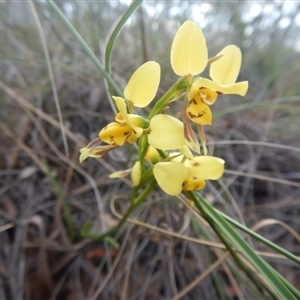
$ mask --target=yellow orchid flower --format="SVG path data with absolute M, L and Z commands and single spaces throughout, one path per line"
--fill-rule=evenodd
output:
M 112 96 L 119 112 L 115 118 L 115 122 L 110 123 L 101 130 L 99 134 L 99 138 L 90 143 L 87 147 L 80 149 L 81 154 L 80 159 L 81 162 L 88 157 L 101 157 L 110 150 L 122 146 L 126 143 L 133 143 L 144 133 L 148 135 L 148 140 L 149 144 L 158 149 L 167 150 L 172 150 L 185 146 L 183 124 L 175 118 L 167 115 L 161 114 L 154 116 L 150 122 L 142 117 L 133 113 L 128 112 L 133 106 L 144 107 L 150 103 L 154 98 L 158 88 L 160 77 L 160 66 L 156 62 L 152 61 L 144 64 L 135 71 L 124 90 L 125 98 Z M 101 141 L 110 145 L 100 146 Z
M 113 97 L 119 112 L 115 119 L 116 121 L 109 124 L 102 129 L 99 134 L 100 139 L 96 139 L 80 150 L 81 153 L 80 158 L 80 163 L 88 157 L 101 157 L 106 153 L 111 150 L 121 146 L 128 142 L 132 144 L 140 137 L 144 130 L 146 120 L 140 116 L 127 112 L 127 103 L 129 108 L 134 106 L 141 107 L 147 106 L 155 97 L 160 81 L 160 65 L 152 60 L 141 65 L 133 74 L 124 90 L 125 99 L 121 97 Z M 110 145 L 100 146 L 101 141 L 102 141 Z
M 185 115 L 191 120 L 197 124 L 204 153 L 207 154 L 206 144 L 204 132 L 202 126 L 212 124 L 212 113 L 209 106 L 215 102 L 219 94 L 237 94 L 243 96 L 246 94 L 248 87 L 248 82 L 236 82 L 241 66 L 241 52 L 239 48 L 233 45 L 230 45 L 226 47 L 212 59 L 208 60 L 208 54 L 205 37 L 197 24 L 191 21 L 186 21 L 181 26 L 176 33 L 172 44 L 171 53 L 171 64 L 174 71 L 178 76 L 186 77 L 188 88 L 187 98 L 188 102 L 184 107 L 185 114 L 183 115 L 185 137 L 187 145 L 200 154 L 200 147 L 196 136 L 188 122 L 185 119 Z M 212 80 L 204 78 L 193 79 L 194 76 L 202 72 L 208 64 L 211 64 L 210 71 L 210 76 Z
M 81 154 L 80 157 L 80 162 L 84 161 L 88 157 L 101 157 L 108 152 L 123 145 L 127 142 L 130 143 L 134 143 L 138 137 L 142 134 L 143 130 L 148 136 L 148 143 L 155 148 L 163 150 L 172 150 L 181 148 L 186 146 L 184 135 L 184 130 L 182 122 L 171 116 L 162 114 L 159 114 L 152 118 L 150 122 L 150 126 L 144 130 L 142 127 L 137 127 L 142 130 L 142 132 L 138 132 L 130 126 L 138 126 L 136 125 L 130 125 L 127 123 L 121 123 L 113 122 L 109 124 L 100 131 L 99 137 L 91 142 L 84 148 L 80 149 Z M 109 144 L 110 145 L 101 146 L 101 140 Z M 138 117 L 135 114 L 134 117 Z M 132 119 L 131 122 L 136 119 Z
M 208 64 L 208 51 L 206 45 L 206 41 L 202 31 L 196 23 L 192 21 L 185 21 L 180 27 L 174 37 L 171 49 L 171 64 L 174 71 L 178 75 L 184 77 L 192 77 L 202 72 Z M 209 98 L 216 98 L 218 94 L 237 94 L 244 96 L 247 91 L 248 86 L 248 82 L 235 83 L 240 71 L 242 57 L 240 49 L 234 45 L 229 45 L 217 54 L 211 62 L 210 75 L 213 81 L 207 79 L 203 82 L 203 78 L 199 78 L 202 85 L 196 84 L 197 88 L 205 88 Z M 212 97 L 213 92 L 218 93 Z
M 160 82 L 160 68 L 159 64 L 153 61 L 149 61 L 140 66 L 133 74 L 124 90 L 125 98 L 112 96 L 120 113 L 116 117 L 117 123 L 112 123 L 102 129 L 99 134 L 101 140 L 109 144 L 114 144 L 121 146 L 127 142 L 134 143 L 138 137 L 142 134 L 145 120 L 141 117 L 132 113 L 127 113 L 127 103 L 130 110 L 131 106 L 141 107 L 145 107 L 154 99 Z
M 100 139 L 105 143 L 119 146 L 123 146 L 127 142 L 132 144 L 140 137 L 143 132 L 143 128 L 146 121 L 141 116 L 134 114 L 128 114 L 127 109 L 126 103 L 124 98 L 118 97 L 112 97 L 116 103 L 117 108 L 119 112 L 115 118 L 116 122 L 113 122 L 104 127 L 99 133 Z
M 182 190 L 193 191 L 202 189 L 206 186 L 205 180 L 217 180 L 224 174 L 224 160 L 211 156 L 198 156 L 191 159 L 187 159 L 183 164 L 181 161 L 181 157 L 177 157 L 168 162 L 160 162 L 154 165 L 153 169 L 153 173 L 158 184 L 164 192 L 170 195 L 175 196 L 179 195 Z
M 206 41 L 202 31 L 196 23 L 191 21 L 185 21 L 180 27 L 174 37 L 171 49 L 171 64 L 174 71 L 178 76 L 186 77 L 188 88 L 188 92 L 192 92 L 190 90 L 194 76 L 202 72 L 208 64 L 208 51 L 206 45 Z M 212 118 L 210 109 L 203 103 L 204 93 L 199 93 L 197 89 L 190 94 L 189 102 L 184 104 L 183 111 L 184 135 L 187 145 L 193 150 L 198 153 L 200 153 L 200 148 L 198 140 L 187 118 L 194 120 L 200 120 L 207 125 L 211 123 Z M 207 154 L 205 135 L 203 133 L 200 137 L 204 154 Z M 198 124 L 198 131 L 203 132 L 203 129 Z M 212 91 L 210 97 L 216 98 L 216 96 Z

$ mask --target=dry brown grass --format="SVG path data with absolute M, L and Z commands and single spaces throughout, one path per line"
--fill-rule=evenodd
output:
M 113 118 L 103 80 L 75 43 L 53 18 L 51 26 L 43 12 L 39 12 L 49 51 L 63 124 L 59 122 L 51 84 L 38 34 L 34 25 L 18 26 L 1 21 L 1 31 L 7 34 L 0 68 L 2 72 L 0 84 L 1 105 L 0 140 L 0 299 L 161 299 L 217 299 L 221 288 L 226 299 L 251 299 L 251 293 L 244 288 L 245 277 L 237 271 L 233 261 L 203 220 L 183 200 L 166 197 L 158 189 L 130 219 L 124 229 L 115 239 L 121 245 L 118 249 L 107 243 L 98 242 L 80 236 L 80 230 L 88 221 L 92 223 L 92 232 L 100 233 L 115 225 L 127 206 L 131 186 L 130 179 L 112 180 L 106 176 L 111 172 L 129 167 L 135 159 L 135 153 L 127 146 L 99 160 L 90 159 L 80 165 L 78 161 L 78 150 L 98 134 L 99 129 Z M 202 193 L 218 208 L 299 257 L 300 208 L 299 133 L 300 123 L 297 90 L 294 78 L 299 76 L 299 66 L 291 64 L 281 73 L 287 76 L 266 81 L 253 81 L 246 99 L 222 97 L 214 108 L 215 114 L 214 127 L 208 131 L 210 151 L 226 160 L 226 174 L 217 185 L 210 184 Z M 273 253 L 255 241 L 249 242 L 286 278 L 299 289 L 300 275 L 298 266 Z M 115 56 L 113 75 L 121 85 L 139 62 L 125 57 L 121 53 Z M 246 54 L 244 70 L 249 71 L 249 78 L 257 78 L 250 72 L 254 54 Z M 166 83 L 161 87 L 162 91 L 172 82 L 170 72 L 165 71 Z M 157 50 L 161 58 L 165 57 L 166 46 Z M 58 29 L 61 40 L 53 34 L 53 23 Z M 63 138 L 65 132 L 69 152 L 67 156 Z M 71 223 L 66 221 L 68 212 L 71 216 Z M 87 38 L 91 43 L 94 38 L 91 34 Z M 267 88 L 261 95 L 262 86 Z M 82 26 L 82 32 L 89 32 Z

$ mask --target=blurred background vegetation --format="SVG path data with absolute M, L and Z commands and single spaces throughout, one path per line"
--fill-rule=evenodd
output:
M 0 3 L 0 128 L 0 299 L 172 299 L 257 299 L 261 298 L 229 259 L 217 267 L 210 268 L 221 251 L 181 236 L 187 236 L 217 241 L 210 231 L 194 222 L 195 217 L 178 200 L 168 197 L 157 191 L 134 217 L 141 223 L 127 225 L 124 232 L 115 239 L 121 244 L 118 248 L 82 237 L 78 232 L 89 221 L 93 232 L 100 233 L 117 223 L 119 215 L 125 210 L 130 189 L 130 180 L 108 180 L 109 173 L 131 167 L 137 155 L 130 147 L 123 147 L 99 160 L 89 159 L 80 165 L 78 161 L 79 149 L 98 135 L 99 130 L 114 118 L 114 113 L 111 108 L 104 79 L 80 46 L 45 2 L 7 1 Z M 181 23 L 188 19 L 196 21 L 206 36 L 210 58 L 228 44 L 234 44 L 242 48 L 243 60 L 239 81 L 249 80 L 249 92 L 244 98 L 230 95 L 220 96 L 213 108 L 214 118 L 213 126 L 207 129 L 210 152 L 225 159 L 227 168 L 224 177 L 216 184 L 209 184 L 202 194 L 221 210 L 242 223 L 257 229 L 259 233 L 299 256 L 300 170 L 299 157 L 300 103 L 300 2 L 258 1 L 159 1 L 146 1 L 129 19 L 116 41 L 112 55 L 111 75 L 123 90 L 134 69 L 147 60 L 155 60 L 162 65 L 162 77 L 159 94 L 163 94 L 175 81 L 176 77 L 170 66 L 169 54 L 173 37 Z M 55 1 L 102 63 L 107 41 L 115 25 L 128 8 L 129 1 Z M 299 289 L 300 277 L 299 268 L 286 260 L 269 256 L 264 258 Z M 51 82 L 38 27 L 40 25 L 47 44 L 55 81 Z M 65 147 L 53 90 L 57 91 L 67 142 Z M 144 223 L 179 233 L 180 237 L 147 227 Z M 174 103 L 170 109 L 179 112 L 181 103 Z M 264 247 L 253 242 L 256 250 L 265 251 Z M 39 22 L 33 17 L 36 9 Z

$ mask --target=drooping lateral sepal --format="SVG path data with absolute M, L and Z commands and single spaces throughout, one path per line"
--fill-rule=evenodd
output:
M 91 157 L 100 158 L 108 152 L 114 149 L 118 148 L 118 146 L 116 145 L 106 145 L 102 146 L 101 144 L 101 140 L 98 138 L 96 138 L 90 142 L 86 147 L 82 148 L 79 150 L 81 154 L 80 155 L 79 159 L 80 163 L 84 161 L 86 158 Z

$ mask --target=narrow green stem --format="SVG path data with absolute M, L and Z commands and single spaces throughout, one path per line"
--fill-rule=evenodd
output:
M 89 57 L 105 78 L 110 86 L 113 88 L 117 95 L 118 96 L 123 97 L 123 93 L 107 71 L 105 69 L 91 49 L 84 40 L 78 32 L 54 2 L 53 0 L 46 0 L 51 7 L 53 9 L 60 19 L 72 34 L 82 47 Z
M 152 166 L 148 169 L 147 169 L 141 179 L 140 186 L 142 186 L 153 179 L 154 178 L 153 171 L 153 166 Z
M 167 105 L 170 99 L 174 97 L 179 88 L 179 86 L 186 80 L 184 79 L 186 78 L 182 77 L 157 101 L 151 112 L 148 117 L 149 121 L 150 120 L 160 111 Z
M 142 174 L 144 174 L 145 170 L 145 158 L 147 151 L 149 147 L 148 141 L 148 138 L 146 134 L 142 134 L 142 135 L 139 140 L 139 155 L 141 167 Z
M 107 44 L 105 55 L 105 68 L 108 73 L 110 73 L 110 66 L 112 53 L 114 44 L 117 37 L 122 29 L 129 18 L 140 5 L 142 2 L 142 0 L 137 0 L 132 2 L 125 13 L 121 18 L 114 29 L 110 36 L 109 40 Z M 111 95 L 113 95 L 111 87 L 111 85 L 109 85 Z

